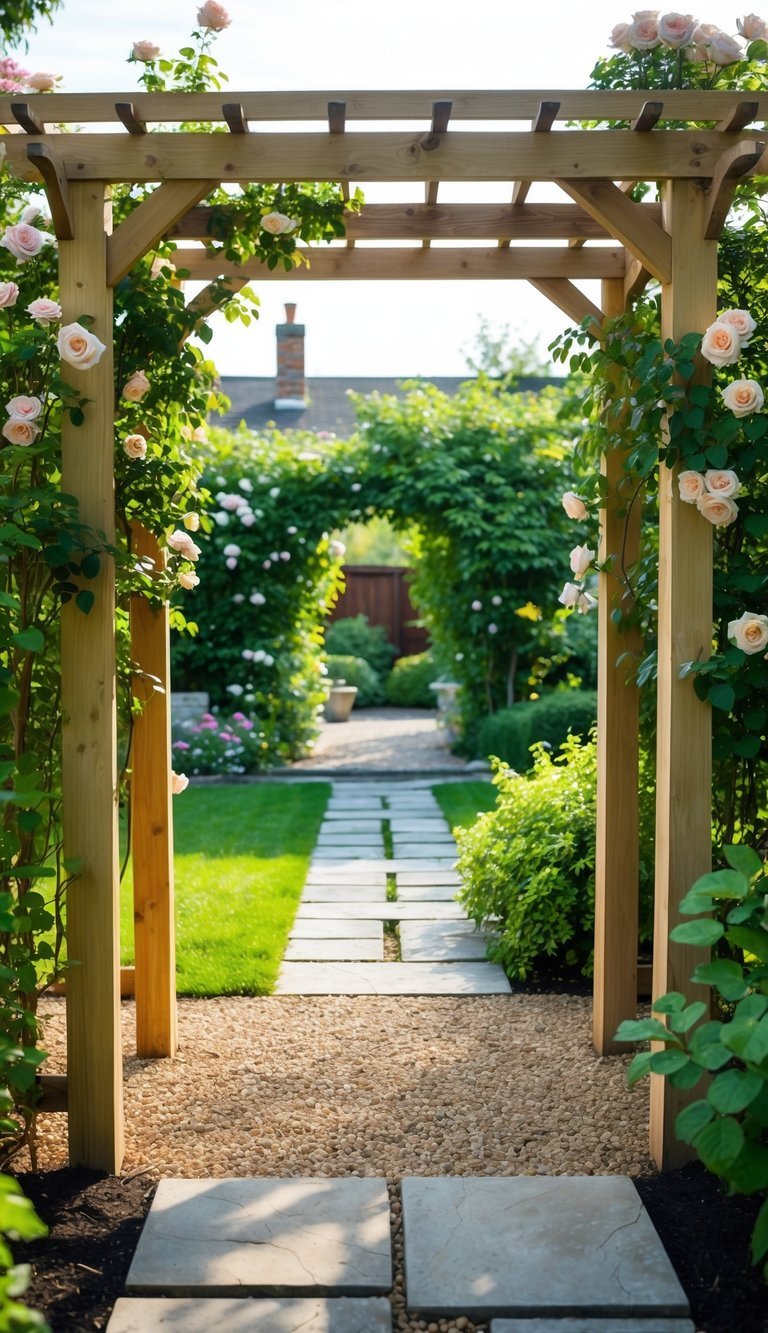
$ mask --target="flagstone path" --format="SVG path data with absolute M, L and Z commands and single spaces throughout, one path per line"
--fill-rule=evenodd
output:
M 404 782 L 335 782 L 276 987 L 276 994 L 325 995 L 481 995 L 509 993 L 510 985 L 501 967 L 486 961 L 487 937 L 475 929 L 455 897 L 461 881 L 455 868 L 456 844 L 427 779 Z M 400 958 L 385 961 L 384 923 L 396 923 Z

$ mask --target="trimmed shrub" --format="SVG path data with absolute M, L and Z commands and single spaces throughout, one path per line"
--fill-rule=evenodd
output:
M 521 702 L 508 709 L 501 710 L 481 722 L 478 735 L 478 750 L 481 757 L 494 756 L 518 772 L 524 772 L 532 767 L 531 747 L 542 742 L 556 751 L 569 734 L 585 737 L 596 721 L 597 711 L 597 695 L 594 691 L 562 690 L 545 696 L 539 700 Z
M 386 701 L 393 706 L 407 708 L 435 708 L 437 702 L 435 692 L 430 689 L 430 685 L 437 680 L 439 673 L 431 652 L 424 653 L 403 657 L 396 661 L 384 681 L 384 690 Z
M 384 696 L 380 677 L 364 659 L 351 655 L 330 655 L 327 659 L 328 680 L 343 680 L 348 685 L 357 687 L 358 691 L 354 706 L 366 708 L 382 703 Z
M 457 866 L 464 882 L 459 896 L 469 915 L 479 924 L 492 926 L 499 936 L 490 956 L 502 963 L 511 979 L 522 979 L 540 970 L 578 969 L 583 975 L 591 975 L 593 963 L 596 791 L 596 747 L 593 737 L 586 741 L 570 735 L 555 756 L 542 746 L 535 748 L 532 773 L 521 775 L 496 762 L 493 781 L 498 793 L 495 809 L 481 816 L 470 829 L 456 831 L 460 854 Z M 642 780 L 640 810 L 641 883 L 640 940 L 649 939 L 652 921 L 654 784 Z
M 342 618 L 331 623 L 325 628 L 325 646 L 327 653 L 333 656 L 351 656 L 365 660 L 379 676 L 383 677 L 389 670 L 398 649 L 387 640 L 386 631 L 382 626 L 371 626 L 367 616 L 361 613 L 353 617 Z

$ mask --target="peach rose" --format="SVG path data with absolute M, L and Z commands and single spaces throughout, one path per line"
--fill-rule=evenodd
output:
M 205 2 L 197 12 L 197 23 L 203 28 L 216 32 L 224 30 L 231 24 L 231 18 L 224 6 L 215 0 L 205 0 Z
M 160 56 L 160 47 L 148 40 L 139 40 L 133 43 L 132 52 L 133 59 L 142 62 L 148 62 L 153 61 Z
M 731 470 L 708 470 L 703 477 L 708 492 L 721 498 L 734 498 L 739 494 L 741 487 L 737 474 Z
M 764 651 L 768 646 L 768 616 L 746 612 L 738 619 L 728 623 L 728 639 L 747 654 L 753 654 Z
M 0 245 L 8 250 L 16 259 L 18 264 L 24 263 L 38 255 L 46 244 L 51 241 L 51 237 L 30 224 L 21 222 L 7 227 L 0 241 Z
M 182 521 L 186 529 L 191 532 L 199 531 L 200 525 L 200 518 L 198 512 L 191 511 L 184 514 Z
M 612 48 L 628 53 L 632 50 L 628 37 L 630 26 L 627 22 L 615 25 L 611 33 L 609 44 Z
M 62 76 L 49 72 L 38 71 L 29 75 L 26 79 L 26 83 L 29 88 L 39 92 L 45 92 L 52 91 Z
M 743 417 L 762 409 L 764 404 L 764 394 L 760 385 L 754 380 L 741 379 L 733 382 L 721 391 L 724 405 L 731 410 L 736 417 Z
M 298 223 L 284 214 L 274 211 L 262 216 L 261 221 L 261 225 L 264 230 L 271 234 L 276 235 L 284 234 L 294 230 Z
M 737 28 L 739 33 L 749 42 L 764 39 L 768 30 L 768 26 L 765 21 L 754 14 L 750 14 L 741 19 L 737 19 Z
M 657 22 L 658 11 L 640 11 L 633 16 L 633 20 L 628 29 L 627 40 L 630 46 L 636 50 L 650 50 L 660 46 L 660 41 Z
M 150 387 L 150 382 L 143 371 L 136 371 L 128 380 L 124 385 L 122 391 L 122 396 L 132 402 L 140 402 Z
M 196 561 L 199 557 L 200 553 L 200 549 L 192 540 L 188 533 L 180 529 L 176 529 L 167 539 L 167 545 L 172 549 L 178 552 L 182 557 L 191 561 Z
M 0 308 L 11 307 L 15 305 L 19 294 L 19 289 L 16 283 L 10 282 L 0 282 Z
M 105 345 L 91 332 L 76 322 L 61 328 L 57 337 L 57 345 L 61 359 L 77 369 L 89 369 L 98 363 L 106 349 Z
M 578 585 L 568 581 L 564 586 L 558 600 L 565 607 L 572 607 L 576 605 L 581 594 L 581 590 Z
M 712 364 L 718 367 L 733 364 L 738 360 L 741 348 L 741 339 L 736 329 L 728 323 L 723 323 L 718 320 L 708 327 L 703 336 L 701 347 L 702 356 Z
M 142 460 L 146 458 L 147 450 L 147 440 L 141 435 L 137 433 L 126 436 L 123 442 L 123 452 L 130 458 L 136 460 Z
M 579 613 L 584 614 L 588 613 L 597 606 L 597 599 L 590 593 L 586 591 L 582 591 L 577 599 L 576 606 Z
M 33 422 L 21 417 L 9 417 L 2 429 L 2 435 L 11 443 L 19 446 L 26 447 L 33 444 L 39 433 L 39 429 Z
M 672 49 L 678 49 L 687 45 L 690 41 L 696 26 L 696 21 L 690 14 L 686 15 L 673 12 L 661 17 L 658 22 L 658 34 L 663 44 Z
M 678 476 L 678 482 L 680 499 L 685 503 L 696 504 L 700 497 L 705 494 L 706 488 L 703 476 L 695 471 L 687 470 L 681 472 Z
M 588 514 L 587 508 L 583 501 L 578 495 L 571 491 L 566 491 L 562 497 L 562 503 L 568 517 L 577 520 L 582 520 L 587 518 Z
M 585 544 L 573 548 L 570 555 L 570 566 L 572 571 L 577 578 L 582 578 L 589 568 L 594 560 L 596 552 L 589 549 Z
M 171 790 L 173 795 L 181 794 L 185 791 L 189 784 L 189 779 L 186 775 L 175 773 L 172 769 L 171 774 Z
M 33 396 L 20 395 L 11 399 L 6 405 L 6 409 L 10 417 L 30 421 L 36 421 L 43 411 L 43 404 L 39 397 Z
M 718 323 L 724 323 L 735 329 L 740 338 L 742 347 L 748 346 L 757 324 L 747 310 L 732 309 L 717 315 Z
M 47 298 L 38 298 L 30 303 L 26 308 L 26 312 L 37 322 L 43 325 L 48 325 L 61 319 L 62 315 L 61 306 L 56 302 Z
M 738 507 L 732 498 L 718 494 L 713 494 L 708 491 L 697 500 L 697 507 L 700 513 L 714 526 L 727 526 L 734 522 L 738 515 Z
M 743 59 L 744 53 L 738 42 L 728 34 L 718 30 L 709 39 L 707 43 L 710 57 L 715 64 L 722 67 Z
M 190 570 L 183 570 L 178 577 L 178 581 L 180 586 L 187 590 L 192 590 L 199 585 L 200 579 L 197 574 Z

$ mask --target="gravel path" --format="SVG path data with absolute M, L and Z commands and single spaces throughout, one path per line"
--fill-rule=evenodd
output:
M 452 753 L 436 723 L 437 712 L 430 710 L 374 708 L 354 711 L 347 723 L 321 723 L 320 735 L 311 755 L 291 765 L 291 771 L 301 772 L 346 770 L 376 773 L 398 772 L 421 773 L 450 771 L 460 773 L 466 769 L 466 762 Z

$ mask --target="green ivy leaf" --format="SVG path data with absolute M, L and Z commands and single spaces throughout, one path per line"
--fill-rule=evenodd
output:
M 698 1133 L 714 1119 L 714 1109 L 706 1100 L 698 1100 L 683 1109 L 677 1116 L 675 1122 L 675 1134 L 682 1142 L 691 1144 Z
M 745 1109 L 760 1093 L 764 1085 L 763 1080 L 759 1074 L 730 1068 L 714 1078 L 707 1092 L 707 1101 L 721 1114 L 737 1114 Z
M 664 1050 L 651 1054 L 650 1067 L 652 1072 L 665 1075 L 677 1072 L 689 1063 L 690 1057 L 687 1053 L 681 1050 Z
M 13 642 L 19 647 L 28 652 L 38 652 L 44 647 L 45 641 L 44 636 L 41 631 L 36 627 L 32 626 L 17 632 L 13 636 Z
M 672 941 L 698 946 L 709 947 L 722 937 L 726 931 L 720 922 L 709 920 L 698 920 L 680 924 L 671 931 L 669 937 Z
M 651 1018 L 638 1020 L 625 1020 L 619 1026 L 614 1039 L 618 1041 L 636 1041 L 649 1039 L 654 1040 L 668 1041 L 673 1040 L 675 1044 L 679 1045 L 677 1039 L 671 1036 L 664 1024 Z
M 706 698 L 712 707 L 727 712 L 731 710 L 734 704 L 736 696 L 733 686 L 725 682 L 720 682 L 712 687 L 707 693 Z
M 727 1001 L 732 1002 L 739 1000 L 748 992 L 748 986 L 744 979 L 742 968 L 735 961 L 722 959 L 698 965 L 693 973 L 692 981 L 714 986 Z

